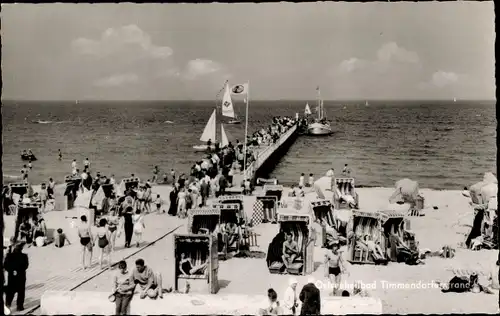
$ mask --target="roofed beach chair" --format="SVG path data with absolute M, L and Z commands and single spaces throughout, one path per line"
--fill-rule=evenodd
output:
M 358 194 L 355 189 L 355 178 L 335 178 L 333 191 L 334 195 L 334 205 L 335 209 L 359 209 L 359 198 Z

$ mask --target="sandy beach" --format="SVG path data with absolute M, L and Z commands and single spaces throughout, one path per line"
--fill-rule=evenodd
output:
M 466 293 L 461 294 L 449 293 L 442 293 L 432 281 L 448 281 L 454 275 L 452 269 L 467 269 L 487 273 L 496 260 L 499 252 L 487 250 L 475 251 L 458 248 L 458 243 L 464 241 L 472 223 L 472 209 L 460 191 L 444 191 L 420 189 L 426 200 L 425 217 L 411 217 L 411 229 L 415 234 L 421 248 L 436 250 L 447 244 L 456 248 L 456 255 L 453 259 L 433 258 L 425 259 L 425 265 L 411 266 L 400 263 L 390 263 L 386 266 L 362 265 L 348 265 L 349 275 L 344 282 L 348 286 L 358 279 L 362 281 L 370 295 L 381 299 L 383 303 L 383 312 L 404 314 L 411 313 L 498 313 L 498 290 L 495 295 Z M 212 298 L 216 300 L 230 294 L 259 295 L 265 293 L 270 286 L 278 291 L 278 295 L 282 295 L 288 281 L 288 276 L 269 273 L 264 258 L 232 258 L 226 261 L 219 261 L 219 292 Z M 173 284 L 173 243 L 171 234 L 130 259 L 130 264 L 137 258 L 143 258 L 149 265 L 163 274 L 165 288 Z M 387 207 L 389 196 L 393 193 L 393 188 L 359 188 L 361 210 L 366 211 L 382 210 Z M 107 271 L 74 290 L 109 292 L 112 272 Z M 259 225 L 254 229 L 258 234 L 259 251 L 266 252 L 270 241 L 278 231 L 278 225 L 269 223 Z M 316 246 L 314 255 L 315 269 L 312 275 L 318 280 L 323 280 L 323 257 L 325 250 Z M 166 215 L 153 215 L 147 216 L 146 225 L 150 225 L 159 219 L 169 221 L 174 219 Z M 256 195 L 244 197 L 245 211 L 250 216 Z M 167 197 L 170 188 L 166 186 L 155 186 L 153 191 Z M 176 232 L 184 234 L 187 230 L 187 220 L 181 220 L 182 227 Z M 304 202 L 316 199 L 316 193 L 307 192 Z M 306 283 L 308 276 L 298 276 L 299 287 Z M 321 295 L 328 296 L 331 289 L 324 288 Z M 290 189 L 285 187 L 284 196 Z M 327 198 L 331 192 L 324 191 Z M 258 194 L 260 187 L 253 193 Z

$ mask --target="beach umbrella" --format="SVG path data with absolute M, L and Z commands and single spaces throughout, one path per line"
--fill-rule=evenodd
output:
M 410 179 L 406 178 L 400 180 L 396 182 L 395 187 L 395 191 L 389 199 L 389 203 L 404 202 L 408 202 L 413 203 L 416 201 L 419 194 L 419 186 L 417 182 Z

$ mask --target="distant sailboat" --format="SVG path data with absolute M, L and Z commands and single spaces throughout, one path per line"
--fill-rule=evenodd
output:
M 235 113 L 233 105 L 230 94 L 231 94 L 229 87 L 230 86 L 226 83 L 225 91 L 224 94 L 222 102 L 222 114 L 223 116 L 232 118 L 233 119 L 228 122 L 228 124 L 240 124 L 241 122 L 242 121 L 238 120 L 237 116 Z
M 215 144 L 216 138 L 216 109 L 214 109 L 214 110 L 208 121 L 200 138 L 200 141 L 207 143 L 210 139 L 212 145 L 205 144 L 192 146 L 197 151 L 203 151 L 216 148 L 213 144 Z
M 453 100 L 454 103 L 457 101 L 456 96 Z
M 305 110 L 304 109 L 304 113 L 307 117 L 307 115 L 311 115 L 312 113 L 312 112 L 308 103 L 306 103 Z
M 365 106 L 368 107 L 369 106 L 369 102 L 367 101 L 365 101 Z
M 75 100 L 75 104 L 78 105 L 79 101 L 77 100 Z

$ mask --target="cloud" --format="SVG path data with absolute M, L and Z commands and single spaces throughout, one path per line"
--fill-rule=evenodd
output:
M 417 53 L 398 46 L 398 44 L 394 42 L 389 42 L 381 46 L 376 53 L 376 58 L 373 60 L 366 60 L 353 57 L 342 61 L 338 66 L 338 72 L 346 74 L 355 72 L 358 70 L 372 70 L 378 72 L 384 72 L 393 64 L 419 64 L 419 57 Z
M 101 87 L 116 87 L 124 85 L 138 82 L 139 78 L 136 74 L 116 74 L 114 75 L 99 79 L 94 82 L 94 86 Z
M 428 80 L 422 82 L 418 85 L 419 89 L 426 90 L 437 90 L 450 89 L 454 91 L 457 90 L 457 91 L 466 86 L 473 86 L 478 84 L 465 75 L 453 72 L 440 70 L 433 73 Z
M 209 75 L 218 73 L 224 76 L 228 77 L 229 75 L 222 65 L 220 63 L 207 59 L 195 59 L 189 61 L 186 66 L 184 71 L 182 73 L 176 72 L 177 75 L 187 80 L 193 80 Z
M 125 52 L 133 54 L 137 58 L 151 58 L 164 59 L 169 57 L 173 54 L 173 50 L 167 46 L 158 46 L 153 44 L 149 35 L 143 31 L 135 24 L 114 28 L 109 28 L 103 32 L 100 39 L 96 40 L 84 38 L 78 38 L 72 42 L 72 47 L 74 51 L 80 54 L 93 56 L 102 58 Z

